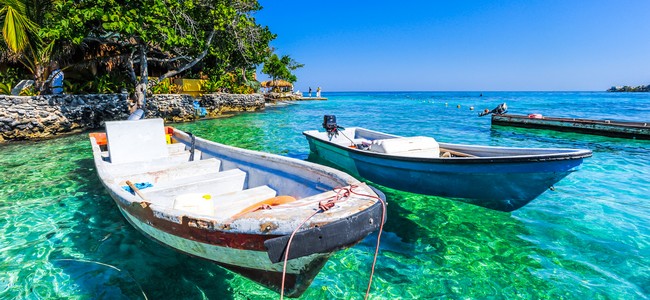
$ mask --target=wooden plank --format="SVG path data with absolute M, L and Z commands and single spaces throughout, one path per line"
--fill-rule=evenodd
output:
M 535 118 L 519 115 L 504 115 L 492 115 L 492 125 L 512 126 L 516 127 L 540 129 L 545 129 L 568 132 L 572 132 L 624 138 L 646 139 L 650 139 L 650 124 L 641 122 L 627 122 L 604 120 L 578 119 L 572 118 L 553 118 L 549 117 Z

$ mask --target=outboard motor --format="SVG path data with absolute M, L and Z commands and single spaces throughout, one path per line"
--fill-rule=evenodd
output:
M 500 104 L 489 112 L 486 108 L 486 110 L 480 113 L 479 112 L 479 117 L 481 117 L 489 114 L 493 114 L 498 115 L 505 114 L 507 111 L 507 106 L 505 102 Z
M 336 116 L 334 115 L 324 115 L 323 126 L 323 127 L 326 131 L 327 132 L 330 139 L 334 136 L 338 136 L 338 130 L 339 128 L 343 129 L 344 128 L 338 126 L 336 122 Z

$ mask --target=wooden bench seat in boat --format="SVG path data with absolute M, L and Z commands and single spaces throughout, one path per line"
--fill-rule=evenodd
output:
M 247 189 L 228 193 L 210 197 L 204 197 L 204 195 L 193 193 L 179 195 L 174 200 L 173 208 L 195 214 L 209 216 L 219 220 L 225 220 L 240 212 L 244 209 L 259 202 L 276 196 L 276 191 L 265 185 Z
M 156 165 L 144 171 L 133 168 L 126 168 L 112 172 L 113 178 L 113 182 L 119 183 L 128 180 L 132 182 L 149 182 L 153 184 L 163 183 L 173 181 L 182 178 L 218 173 L 220 169 L 221 161 L 212 157 L 211 159 L 200 160 L 171 165 Z
M 107 164 L 106 167 L 111 173 L 120 174 L 131 172 L 134 173 L 141 173 L 163 169 L 172 167 L 187 163 L 189 162 L 189 153 L 183 153 L 181 154 L 173 155 L 155 159 L 143 161 L 123 163 L 116 164 L 114 163 Z M 195 153 L 195 160 L 198 161 L 197 155 Z
M 193 176 L 183 178 L 158 184 L 146 189 L 140 190 L 146 195 L 151 198 L 158 197 L 168 197 L 164 195 L 174 196 L 185 193 L 198 193 L 209 194 L 213 196 L 231 192 L 243 190 L 246 179 L 246 173 L 239 169 L 232 169 L 230 170 Z
M 182 143 L 176 143 L 172 144 L 167 144 L 168 153 L 171 155 L 185 152 L 186 151 L 186 145 Z
M 190 152 L 186 148 L 187 146 L 181 143 L 177 143 L 175 144 L 171 144 L 167 145 L 168 151 L 168 157 L 175 157 L 175 159 L 183 160 L 183 157 L 187 161 L 189 160 Z M 108 162 L 111 162 L 109 152 L 104 150 L 101 154 L 103 159 Z M 195 150 L 194 160 L 199 160 L 202 154 L 200 150 Z M 166 157 L 162 157 L 163 160 Z M 161 159 L 160 157 L 156 159 Z M 155 158 L 151 160 L 156 160 Z M 115 163 L 118 164 L 120 163 Z

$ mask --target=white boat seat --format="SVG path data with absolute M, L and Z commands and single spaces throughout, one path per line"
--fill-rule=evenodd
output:
M 245 172 L 239 169 L 232 169 L 230 170 L 207 174 L 203 174 L 182 178 L 172 181 L 162 183 L 141 191 L 147 194 L 164 192 L 169 193 L 178 194 L 182 192 L 188 192 L 197 191 L 216 195 L 243 190 L 246 176 Z
M 109 170 L 111 174 L 121 174 L 138 173 L 142 173 L 177 166 L 189 162 L 189 152 L 187 152 L 154 159 L 137 162 L 129 162 L 118 164 L 111 163 L 106 165 L 107 170 Z M 198 161 L 200 156 L 200 152 L 195 152 L 195 160 Z
M 205 194 L 197 193 L 189 193 L 178 195 L 174 200 L 173 208 L 179 210 L 189 212 L 193 214 L 210 216 L 219 220 L 225 220 L 238 213 L 249 206 L 264 200 L 275 197 L 276 191 L 265 185 L 261 186 L 211 197 L 206 197 Z
M 277 192 L 271 188 L 265 185 L 261 186 L 227 194 L 221 195 L 215 198 L 214 203 L 215 203 L 213 216 L 217 219 L 221 219 L 224 220 L 229 218 L 240 212 L 244 209 L 259 202 L 276 196 Z
M 159 168 L 150 168 L 144 172 L 133 169 L 123 169 L 122 172 L 113 172 L 113 182 L 121 184 L 124 181 L 129 180 L 132 182 L 148 182 L 154 184 L 169 182 L 181 178 L 202 175 L 218 173 L 220 169 L 221 161 L 213 158 L 210 159 L 194 161 L 173 165 L 166 165 L 156 166 Z
M 419 157 L 439 157 L 440 153 L 439 144 L 432 137 L 417 136 L 413 137 L 404 137 L 374 140 L 370 148 L 372 152 L 389 154 L 398 156 Z
M 148 160 L 165 157 L 169 155 L 169 150 L 167 149 L 164 128 L 164 124 L 162 119 L 145 119 L 134 121 L 109 121 L 105 123 L 108 146 L 108 150 L 111 162 L 116 164 Z
M 186 145 L 182 143 L 175 143 L 171 144 L 167 144 L 168 153 L 171 155 L 185 152 L 186 150 Z

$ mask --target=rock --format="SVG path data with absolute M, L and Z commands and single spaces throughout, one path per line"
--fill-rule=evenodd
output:
M 60 133 L 65 133 L 79 129 L 93 129 L 102 126 L 106 120 L 124 120 L 128 118 L 130 109 L 133 104 L 128 98 L 128 94 L 108 94 L 106 95 L 45 95 L 28 97 L 24 96 L 0 96 L 0 141 L 21 140 L 35 138 L 50 137 Z M 147 105 L 148 112 L 147 117 L 160 117 L 166 120 L 175 122 L 192 121 L 198 118 L 193 103 L 197 100 L 206 111 L 208 116 L 218 116 L 225 112 L 236 111 L 251 111 L 264 109 L 264 97 L 260 94 L 243 95 L 218 93 L 205 95 L 197 99 L 187 95 L 154 95 L 148 98 Z

